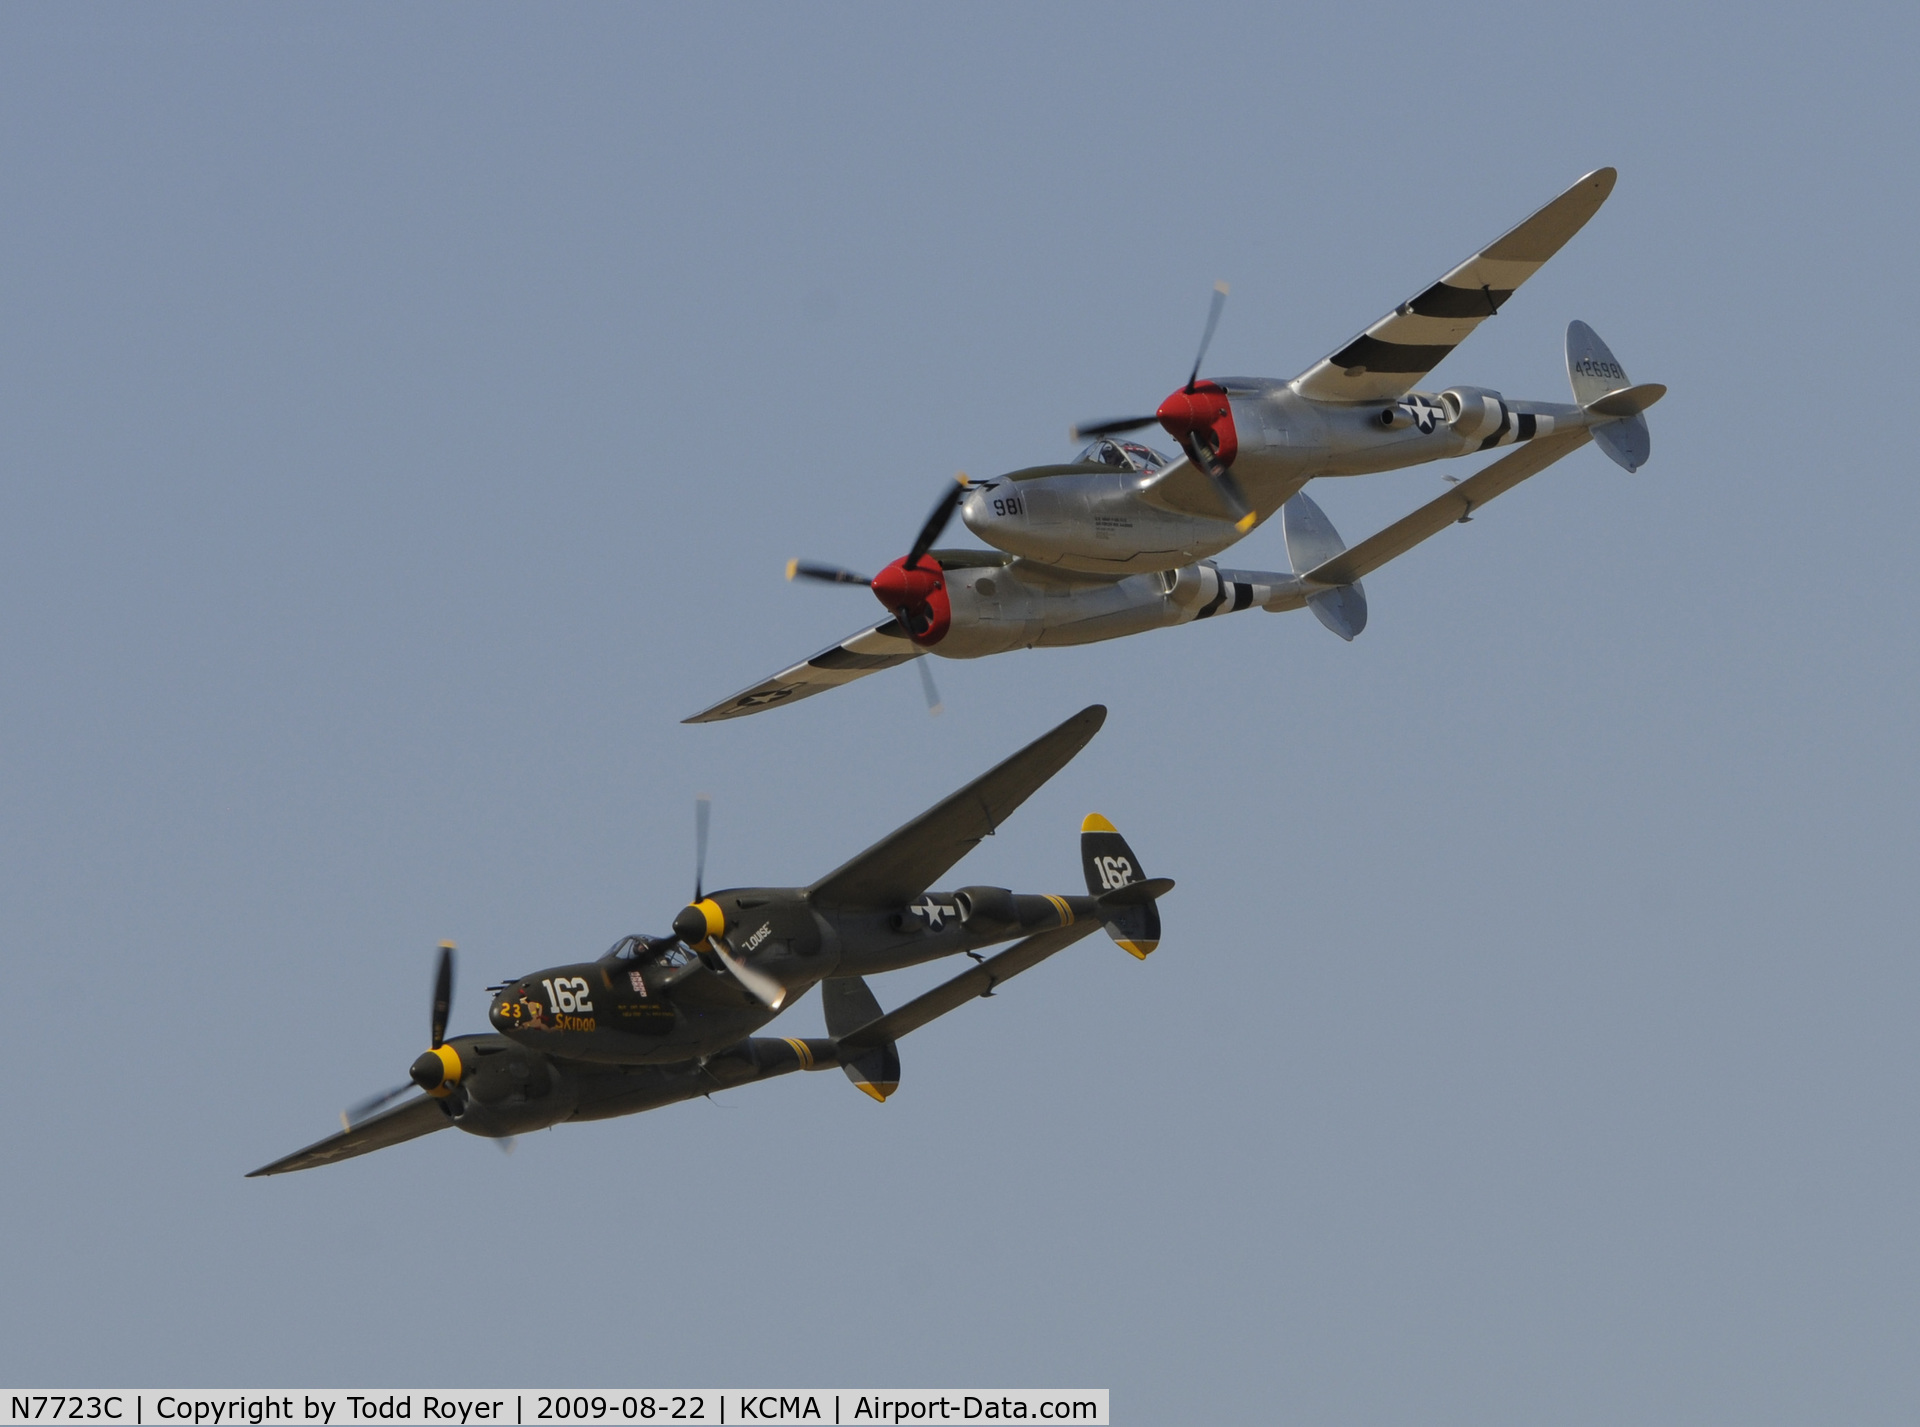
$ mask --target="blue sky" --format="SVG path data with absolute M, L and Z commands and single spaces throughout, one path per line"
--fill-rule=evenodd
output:
M 1915 663 L 1913 16 L 1903 7 L 1759 8 L 1378 8 L 926 7 L 11 7 L 0 30 L 0 921 L 9 996 L 0 1195 L 12 1231 L 0 1363 L 9 1381 L 193 1384 L 1107 1385 L 1118 1421 L 1910 1421 L 1916 1406 Z M 1348 646 L 1304 616 L 1249 615 L 1103 646 L 940 665 L 941 718 L 900 670 L 762 718 L 688 729 L 678 719 L 867 620 L 864 594 L 781 582 L 792 555 L 871 568 L 901 553 L 946 479 L 1065 458 L 1068 424 L 1152 404 L 1184 376 L 1214 280 L 1234 285 L 1208 369 L 1289 377 L 1598 164 L 1622 174 L 1601 214 L 1435 377 L 1561 400 L 1566 322 L 1591 322 L 1637 380 L 1667 382 L 1649 466 L 1631 476 L 1586 450 L 1368 580 L 1372 624 Z M 902 1043 L 903 1089 L 884 1109 L 824 1075 L 494 1147 L 453 1133 L 317 1173 L 248 1183 L 242 1173 L 326 1132 L 340 1106 L 398 1080 L 423 1042 L 434 942 L 461 943 L 456 1029 L 480 1028 L 484 984 L 666 926 L 690 889 L 693 797 L 714 795 L 713 882 L 804 882 L 1090 701 L 1112 707 L 1106 730 L 957 879 L 1073 891 L 1079 817 L 1098 808 L 1177 889 L 1150 962 L 1093 941 Z M 1351 540 L 1438 491 L 1432 468 L 1314 488 Z M 1262 529 L 1233 562 L 1283 568 L 1278 531 Z M 891 1006 L 940 973 L 878 983 Z M 817 1034 L 814 997 L 779 1024 Z

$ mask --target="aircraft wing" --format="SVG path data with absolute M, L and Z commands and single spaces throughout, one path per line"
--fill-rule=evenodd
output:
M 892 1042 L 972 999 L 987 995 L 998 985 L 1079 940 L 1100 926 L 1098 918 L 1088 918 L 1023 940 L 900 1007 L 836 1040 L 836 1045 L 843 1053 L 864 1051 Z
M 1326 586 L 1348 586 L 1486 503 L 1591 440 L 1591 433 L 1583 427 L 1535 439 L 1491 464 L 1387 528 L 1301 574 L 1300 580 Z
M 906 635 L 898 620 L 890 617 L 840 641 L 817 654 L 686 719 L 682 723 L 706 723 L 744 716 L 777 704 L 790 702 L 851 681 L 878 670 L 908 662 L 924 653 Z
M 353 1157 L 450 1127 L 452 1123 L 438 1098 L 419 1096 L 248 1174 L 246 1177 L 261 1177 L 299 1170 Z
M 1096 703 L 1077 714 L 863 852 L 806 890 L 811 900 L 822 905 L 858 907 L 898 907 L 912 901 L 996 828 L 1080 751 L 1102 726 L 1107 710 Z
M 1617 171 L 1608 166 L 1591 172 L 1509 232 L 1378 321 L 1344 347 L 1307 370 L 1291 384 L 1303 397 L 1347 403 L 1396 398 L 1409 391 L 1487 317 L 1493 316 L 1514 291 L 1562 247 L 1598 209 L 1614 187 Z

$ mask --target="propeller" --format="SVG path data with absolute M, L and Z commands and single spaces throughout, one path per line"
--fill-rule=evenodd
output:
M 706 859 L 709 834 L 711 807 L 711 795 L 701 793 L 696 800 L 696 880 L 694 898 L 696 904 L 703 899 L 704 866 Z
M 1215 283 L 1208 317 L 1196 359 L 1184 390 L 1189 396 L 1195 392 L 1199 370 L 1217 327 L 1229 289 L 1225 281 Z
M 824 565 L 795 559 L 789 561 L 786 574 L 789 581 L 798 578 L 836 584 L 863 584 L 871 587 L 874 582 L 871 578 L 859 575 L 842 567 Z M 944 707 L 928 664 L 922 660 L 916 662 L 930 716 L 940 714 Z
M 967 486 L 965 473 L 958 473 L 955 485 L 944 492 L 917 536 L 905 561 L 906 569 L 917 569 L 922 558 L 944 531 L 959 503 L 966 496 Z
M 923 659 L 915 661 L 919 671 L 929 714 L 936 716 L 942 712 L 944 707 L 939 695 L 928 663 Z
M 786 999 L 787 989 L 774 978 L 747 965 L 734 954 L 724 935 L 724 915 L 717 905 L 704 898 L 703 884 L 710 823 L 711 797 L 703 794 L 696 799 L 696 879 L 694 900 L 675 917 L 672 927 L 675 937 L 690 949 L 697 950 L 704 944 L 712 949 L 724 967 L 747 992 L 770 1009 L 778 1010 Z
M 756 999 L 771 1010 L 779 1010 L 786 999 L 787 989 L 775 978 L 748 966 L 734 955 L 723 933 L 709 933 L 708 941 L 730 974 Z
M 964 472 L 956 474 L 955 484 L 942 493 L 916 536 L 906 556 L 888 565 L 873 577 L 863 576 L 843 567 L 796 559 L 787 562 L 787 580 L 804 579 L 840 585 L 865 584 L 886 608 L 898 617 L 912 639 L 924 647 L 936 643 L 945 634 L 950 614 L 939 564 L 924 559 L 950 523 L 971 488 Z M 934 693 L 928 702 L 937 712 L 938 698 Z
M 1208 477 L 1242 533 L 1251 529 L 1255 515 L 1229 463 L 1219 457 L 1220 444 L 1215 423 L 1231 414 L 1223 391 L 1212 383 L 1199 384 L 1198 374 L 1216 330 L 1229 289 L 1225 282 L 1216 282 L 1200 345 L 1186 385 L 1164 401 L 1154 415 L 1119 418 L 1077 427 L 1070 432 L 1074 441 L 1116 435 L 1160 424 L 1174 437 L 1191 463 Z
M 824 565 L 813 562 L 795 559 L 788 562 L 786 576 L 789 581 L 799 578 L 837 584 L 871 585 L 872 577 L 860 575 L 842 567 Z
M 436 1050 L 444 1043 L 446 1026 L 452 997 L 454 943 L 442 941 L 436 974 L 432 1015 L 430 1048 Z
M 409 1081 L 348 1108 L 341 1113 L 342 1128 L 349 1129 L 415 1087 L 431 1092 L 438 1089 L 450 1079 L 457 1081 L 458 1071 L 449 1067 L 441 1053 L 452 998 L 454 943 L 442 941 L 435 978 L 431 1016 L 431 1047 L 410 1066 Z

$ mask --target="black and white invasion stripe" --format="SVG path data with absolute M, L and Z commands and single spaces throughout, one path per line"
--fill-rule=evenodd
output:
M 1397 398 L 1410 390 L 1481 323 L 1489 317 L 1587 221 L 1611 191 L 1616 175 L 1612 168 L 1592 172 L 1505 235 L 1366 329 L 1363 333 L 1295 379 L 1292 385 L 1300 394 L 1318 400 L 1353 402 Z

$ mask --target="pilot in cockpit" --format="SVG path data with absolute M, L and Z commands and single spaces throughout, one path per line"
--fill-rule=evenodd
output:
M 677 938 L 670 936 L 662 937 L 635 934 L 622 937 L 599 959 L 604 963 L 638 963 L 657 960 L 671 966 L 683 964 L 692 957 L 681 946 Z
M 1153 472 L 1163 469 L 1170 463 L 1168 457 L 1141 443 L 1102 438 L 1088 445 L 1075 459 L 1076 463 L 1106 465 L 1122 470 Z

